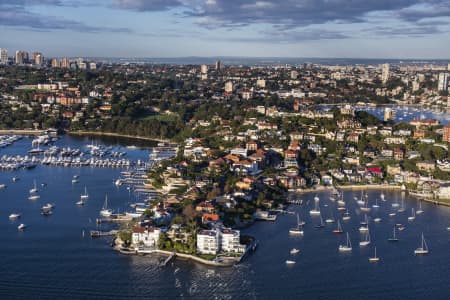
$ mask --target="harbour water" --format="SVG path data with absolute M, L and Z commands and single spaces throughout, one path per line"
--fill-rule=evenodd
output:
M 348 221 L 341 221 L 344 232 L 349 232 L 353 247 L 352 253 L 339 253 L 338 246 L 345 242 L 345 235 L 332 234 L 337 224 L 328 224 L 322 229 L 314 228 L 320 221 L 318 217 L 308 215 L 314 205 L 314 194 L 298 195 L 306 203 L 302 206 L 290 206 L 290 210 L 297 212 L 306 223 L 303 236 L 291 236 L 287 231 L 297 223 L 295 214 L 279 215 L 276 222 L 259 222 L 242 232 L 256 237 L 260 242 L 257 250 L 237 266 L 229 268 L 214 268 L 187 261 L 176 260 L 163 267 L 158 266 L 163 257 L 119 255 L 110 248 L 110 238 L 90 239 L 88 232 L 98 228 L 105 230 L 112 228 L 110 224 L 94 224 L 107 193 L 110 207 L 124 211 L 136 198 L 124 186 L 116 187 L 112 181 L 120 175 L 120 169 L 83 167 L 73 168 L 39 166 L 32 170 L 0 171 L 0 183 L 8 184 L 6 189 L 0 191 L 0 232 L 3 244 L 0 248 L 0 299 L 53 299 L 57 298 L 80 299 L 149 299 L 153 298 L 246 299 L 449 299 L 448 277 L 450 234 L 446 229 L 450 224 L 450 208 L 422 202 L 423 213 L 410 223 L 411 208 L 418 208 L 418 201 L 398 192 L 385 192 L 387 202 L 378 201 L 380 208 L 372 208 L 368 215 L 372 243 L 365 248 L 358 246 L 362 236 L 358 230 L 364 214 L 353 198 L 360 196 L 360 192 L 345 191 L 343 195 L 352 218 Z M 336 202 L 331 201 L 329 192 L 318 193 L 323 218 L 341 218 L 342 213 L 336 211 Z M 30 146 L 30 139 L 24 139 L 0 151 L 0 155 L 16 153 L 23 155 Z M 64 137 L 58 143 L 78 147 L 90 143 L 91 139 Z M 422 231 L 431 252 L 425 256 L 415 256 L 414 251 L 419 245 Z M 147 159 L 149 150 L 129 150 L 122 147 L 129 159 Z M 28 200 L 28 192 L 36 178 L 41 198 L 34 201 Z M 406 229 L 397 232 L 399 243 L 387 242 L 394 226 L 400 222 Z M 56 204 L 53 215 L 45 217 L 40 214 L 40 207 L 48 202 Z M 402 203 L 403 196 L 405 211 L 391 217 L 392 202 Z M 84 191 L 85 185 L 90 197 L 82 208 L 74 205 Z M 367 191 L 370 207 L 380 195 L 380 191 Z M 381 262 L 369 263 L 368 258 L 373 255 L 374 245 Z M 22 218 L 11 222 L 7 217 L 14 212 L 22 213 Z M 21 232 L 16 229 L 19 223 L 27 224 L 27 229 Z M 301 251 L 294 257 L 288 252 L 295 247 Z M 79 175 L 79 183 L 71 184 L 72 175 Z M 284 262 L 288 259 L 296 260 L 296 264 L 289 266 Z M 380 223 L 373 223 L 375 216 L 382 219 Z M 17 176 L 21 179 L 13 183 L 12 176 Z M 44 187 L 39 184 L 43 182 L 48 184 Z

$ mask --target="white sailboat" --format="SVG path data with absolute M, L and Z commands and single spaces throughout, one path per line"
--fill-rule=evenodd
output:
M 37 200 L 41 197 L 40 196 L 36 194 L 33 194 L 29 196 L 28 199 L 31 200 Z
M 374 247 L 374 255 L 373 257 L 369 257 L 369 262 L 379 262 L 380 258 L 378 256 L 377 258 L 376 247 Z
M 343 207 L 346 205 L 345 201 L 343 199 L 343 194 L 342 192 L 341 197 L 337 202 L 338 206 Z
M 396 228 L 394 225 L 393 230 L 393 236 L 389 238 L 388 239 L 389 242 L 398 242 L 399 240 L 396 236 Z
M 364 204 L 361 208 L 361 211 L 365 212 L 369 212 L 371 209 L 368 205 L 368 199 L 366 199 Z
M 81 206 L 83 206 L 85 203 L 83 199 L 80 199 L 77 203 L 76 201 L 76 205 Z
M 335 230 L 331 231 L 336 234 L 342 234 L 343 232 L 341 224 L 339 219 L 338 218 L 337 227 Z
M 26 228 L 26 225 L 22 223 L 18 226 L 18 230 L 22 231 L 23 230 Z
M 100 211 L 100 215 L 106 217 L 110 217 L 112 214 L 112 210 L 108 208 L 108 203 L 107 194 L 105 197 L 105 201 L 103 206 L 101 210 Z
M 317 196 L 313 199 L 315 200 L 315 205 L 314 209 L 310 210 L 310 215 L 320 215 L 321 213 L 320 214 L 319 201 L 320 201 L 318 197 Z
M 289 229 L 289 233 L 295 235 L 303 235 L 303 230 L 299 224 L 300 222 L 298 212 L 297 214 L 297 226 Z M 102 215 L 102 212 L 101 213 Z
M 365 204 L 363 191 L 361 191 L 361 197 L 357 200 L 357 204 L 361 206 L 363 206 Z
M 379 208 L 380 206 L 378 204 L 378 198 L 375 199 L 375 204 L 372 205 L 373 208 Z
M 348 209 L 343 215 L 342 219 L 345 221 L 350 220 L 351 217 L 349 211 L 348 213 Z
M 339 251 L 342 252 L 350 252 L 352 251 L 352 247 L 351 242 L 349 237 L 349 233 L 347 233 L 347 237 L 346 244 L 344 245 L 340 245 L 339 247 Z
M 415 215 L 415 211 L 413 207 L 412 209 L 412 213 L 411 216 L 408 217 L 408 221 L 414 221 L 416 217 Z
M 84 194 L 82 194 L 80 198 L 83 199 L 88 199 L 89 198 L 89 194 L 88 196 L 86 185 L 85 187 L 85 191 Z
M 380 194 L 380 198 L 382 201 L 386 201 L 385 198 L 385 196 L 383 192 Z
M 365 239 L 362 241 L 360 241 L 359 245 L 363 247 L 369 245 L 371 241 L 370 234 L 370 233 L 368 230 L 366 236 L 365 234 Z
M 320 223 L 319 224 L 314 227 L 316 228 L 320 228 L 318 229 L 323 228 L 325 227 L 322 216 L 320 215 L 319 214 L 320 218 Z
M 361 225 L 363 226 L 359 227 L 359 231 L 362 232 L 367 232 L 369 230 L 368 225 L 368 219 L 366 214 L 365 217 L 365 221 L 361 222 Z
M 428 247 L 423 234 L 422 232 L 421 239 L 421 246 L 415 250 L 414 251 L 415 254 L 418 255 L 424 255 L 429 253 Z
M 29 190 L 29 193 L 32 194 L 37 193 L 38 191 L 36 183 L 36 180 L 34 180 L 34 184 L 32 189 Z
M 422 208 L 422 201 L 420 201 L 419 204 L 419 208 L 416 212 L 416 214 L 422 214 L 424 212 Z
M 402 197 L 401 205 L 399 209 L 398 208 L 398 212 L 404 212 L 405 211 L 404 198 Z

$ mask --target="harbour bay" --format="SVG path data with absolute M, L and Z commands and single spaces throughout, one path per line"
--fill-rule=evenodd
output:
M 0 172 L 0 182 L 8 185 L 0 193 L 0 229 L 2 234 L 0 295 L 5 299 L 39 298 L 43 299 L 58 298 L 63 294 L 71 299 L 92 298 L 100 299 L 189 298 L 205 298 L 231 299 L 246 298 L 271 299 L 275 298 L 292 299 L 303 297 L 310 299 L 359 299 L 363 296 L 368 299 L 415 299 L 447 299 L 449 295 L 445 285 L 449 259 L 448 252 L 450 233 L 446 229 L 450 224 L 450 208 L 422 202 L 423 213 L 412 222 L 407 221 L 412 208 L 418 209 L 419 201 L 396 191 L 384 191 L 386 202 L 380 201 L 380 191 L 367 191 L 370 206 L 376 199 L 381 208 L 372 208 L 368 215 L 372 244 L 363 248 L 358 245 L 362 237 L 358 229 L 364 214 L 353 197 L 360 197 L 360 191 L 344 191 L 344 200 L 351 216 L 350 221 L 343 221 L 327 191 L 296 196 L 304 202 L 303 206 L 290 206 L 289 211 L 297 212 L 306 223 L 302 237 L 289 235 L 288 230 L 297 222 L 294 214 L 279 214 L 276 222 L 259 222 L 242 231 L 259 239 L 259 247 L 239 265 L 229 268 L 214 268 L 176 259 L 163 268 L 159 266 L 163 256 L 124 256 L 110 249 L 110 238 L 91 239 L 88 235 L 89 230 L 113 228 L 109 224 L 95 225 L 106 193 L 112 208 L 124 211 L 137 199 L 125 186 L 116 187 L 112 181 L 120 175 L 121 169 L 81 167 L 75 168 L 38 166 L 33 170 L 6 171 Z M 352 253 L 339 253 L 338 246 L 345 242 L 345 236 L 331 233 L 337 223 L 328 224 L 322 229 L 315 228 L 321 219 L 309 215 L 309 210 L 314 208 L 314 196 L 319 197 L 322 217 L 340 219 L 344 232 L 349 232 L 353 248 Z M 2 150 L 2 154 L 18 153 L 23 155 L 30 146 L 30 140 L 26 138 Z M 64 137 L 58 142 L 73 147 L 81 147 L 91 142 L 89 138 Z M 420 235 L 423 231 L 431 252 L 426 256 L 415 256 L 413 252 L 420 244 Z M 41 198 L 35 201 L 27 200 L 28 190 L 32 187 L 34 178 L 38 182 Z M 125 150 L 129 159 L 148 159 L 149 150 Z M 39 212 L 40 207 L 48 202 L 56 204 L 53 215 L 44 218 Z M 86 185 L 90 196 L 85 206 L 79 208 L 74 204 Z M 398 232 L 399 242 L 394 244 L 388 242 L 395 224 L 401 224 L 407 229 Z M 405 211 L 391 218 L 392 202 L 403 203 Z M 381 261 L 377 264 L 369 263 L 368 259 L 372 254 L 375 245 Z M 8 215 L 13 212 L 21 212 L 21 218 L 15 221 L 8 220 Z M 18 223 L 25 223 L 29 226 L 22 233 L 17 230 Z M 79 175 L 79 182 L 73 185 L 70 180 L 75 174 Z M 284 263 L 288 259 L 294 259 L 297 263 L 289 267 Z M 294 256 L 288 252 L 295 247 L 301 251 Z M 382 219 L 380 223 L 373 223 L 375 216 Z M 17 176 L 21 179 L 12 183 L 12 176 Z M 48 186 L 40 186 L 43 181 Z

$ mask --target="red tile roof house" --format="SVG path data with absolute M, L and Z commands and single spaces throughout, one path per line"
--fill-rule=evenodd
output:
M 368 167 L 366 168 L 367 172 L 368 172 L 372 173 L 374 176 L 383 177 L 383 172 L 381 167 Z

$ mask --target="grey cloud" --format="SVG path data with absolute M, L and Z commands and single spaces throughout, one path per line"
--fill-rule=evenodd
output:
M 438 34 L 443 32 L 435 26 L 430 26 L 425 26 L 400 27 L 395 28 L 379 26 L 372 29 L 368 30 L 369 33 L 384 37 L 388 36 L 395 37 L 406 37 L 415 36 L 420 37 L 433 34 Z
M 300 30 L 280 31 L 261 31 L 259 37 L 240 37 L 236 38 L 228 39 L 229 40 L 237 42 L 251 42 L 260 43 L 273 42 L 287 44 L 291 44 L 300 42 L 304 41 L 327 40 L 331 40 L 346 39 L 351 37 L 349 35 L 340 32 L 318 29 Z
M 167 10 L 174 7 L 181 6 L 183 2 L 176 0 L 121 0 L 116 0 L 112 6 L 123 9 L 127 9 L 139 11 L 162 11 Z
M 115 0 L 114 5 L 120 8 L 141 11 L 158 11 L 176 8 L 182 9 L 184 16 L 196 18 L 194 22 L 200 26 L 211 29 L 218 28 L 233 28 L 262 23 L 270 24 L 281 30 L 287 30 L 314 25 L 330 23 L 358 23 L 367 21 L 368 15 L 383 12 L 407 22 L 417 22 L 425 18 L 450 17 L 450 0 L 444 0 L 308 0 L 184 0 Z
M 105 32 L 128 33 L 132 32 L 126 28 L 110 28 L 106 27 L 90 26 L 77 21 L 64 19 L 50 16 L 45 16 L 31 12 L 19 7 L 10 7 L 7 9 L 2 9 L 0 4 L 0 26 L 4 26 L 30 29 L 40 31 L 64 30 L 95 33 L 93 32 Z

